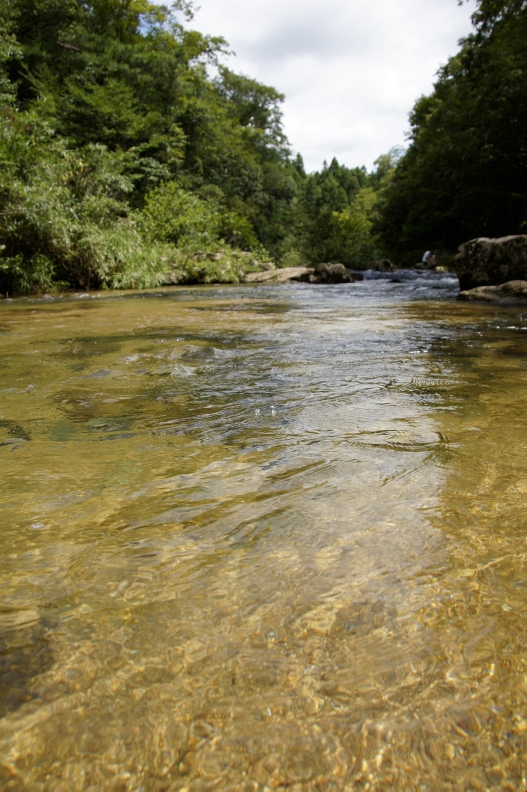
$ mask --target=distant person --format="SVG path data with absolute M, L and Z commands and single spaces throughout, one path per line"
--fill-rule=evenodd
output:
M 427 250 L 423 255 L 422 259 L 422 263 L 428 268 L 432 268 L 436 266 L 436 256 L 432 250 Z

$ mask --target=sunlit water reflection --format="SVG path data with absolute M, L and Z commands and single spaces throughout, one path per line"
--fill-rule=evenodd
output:
M 527 311 L 456 303 L 456 282 L 448 276 L 397 275 L 346 286 L 212 287 L 130 294 L 14 301 L 0 305 L 0 441 L 1 489 L 0 578 L 0 789 L 5 790 L 145 790 L 380 790 L 521 789 L 526 786 L 527 688 L 527 587 L 524 503 L 527 490 L 526 429 Z

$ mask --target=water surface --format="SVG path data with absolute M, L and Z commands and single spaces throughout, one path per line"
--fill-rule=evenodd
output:
M 527 786 L 527 550 L 524 503 L 527 492 L 527 310 L 457 303 L 453 278 L 404 274 L 343 286 L 206 287 L 4 302 L 0 305 L 0 786 L 3 791 L 267 790 L 518 790 Z

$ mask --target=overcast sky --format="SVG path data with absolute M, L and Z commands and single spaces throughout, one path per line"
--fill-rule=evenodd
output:
M 232 70 L 246 74 L 274 87 L 286 95 L 284 110 L 285 131 L 295 152 L 302 153 L 308 171 L 319 169 L 325 159 L 329 162 L 333 156 L 350 167 L 364 164 L 370 169 L 377 156 L 395 145 L 404 145 L 409 112 L 420 94 L 430 93 L 437 68 L 456 52 L 458 39 L 470 32 L 470 15 L 474 9 L 474 2 L 459 6 L 455 0 L 197 0 L 198 10 L 190 26 L 205 33 L 224 36 L 237 55 L 224 61 Z

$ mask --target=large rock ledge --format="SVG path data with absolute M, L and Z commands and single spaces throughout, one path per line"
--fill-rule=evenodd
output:
M 313 268 L 303 266 L 291 267 L 247 274 L 244 278 L 245 283 L 265 283 L 272 284 L 292 282 L 323 283 L 329 284 L 344 283 L 352 283 L 363 279 L 362 273 L 348 269 L 343 264 L 336 264 L 322 263 Z
M 289 267 L 267 271 L 250 273 L 244 276 L 243 280 L 247 283 L 283 283 L 293 281 L 309 281 L 309 276 L 314 270 L 305 266 L 298 266 L 296 267 Z
M 461 245 L 454 261 L 462 292 L 485 286 L 493 286 L 510 282 L 527 280 L 527 235 L 517 235 L 493 239 L 487 238 L 479 238 L 471 240 Z
M 512 303 L 525 302 L 527 299 L 527 281 L 523 280 L 513 280 L 498 286 L 482 286 L 460 292 L 459 299 L 466 301 L 482 301 L 492 303 Z

